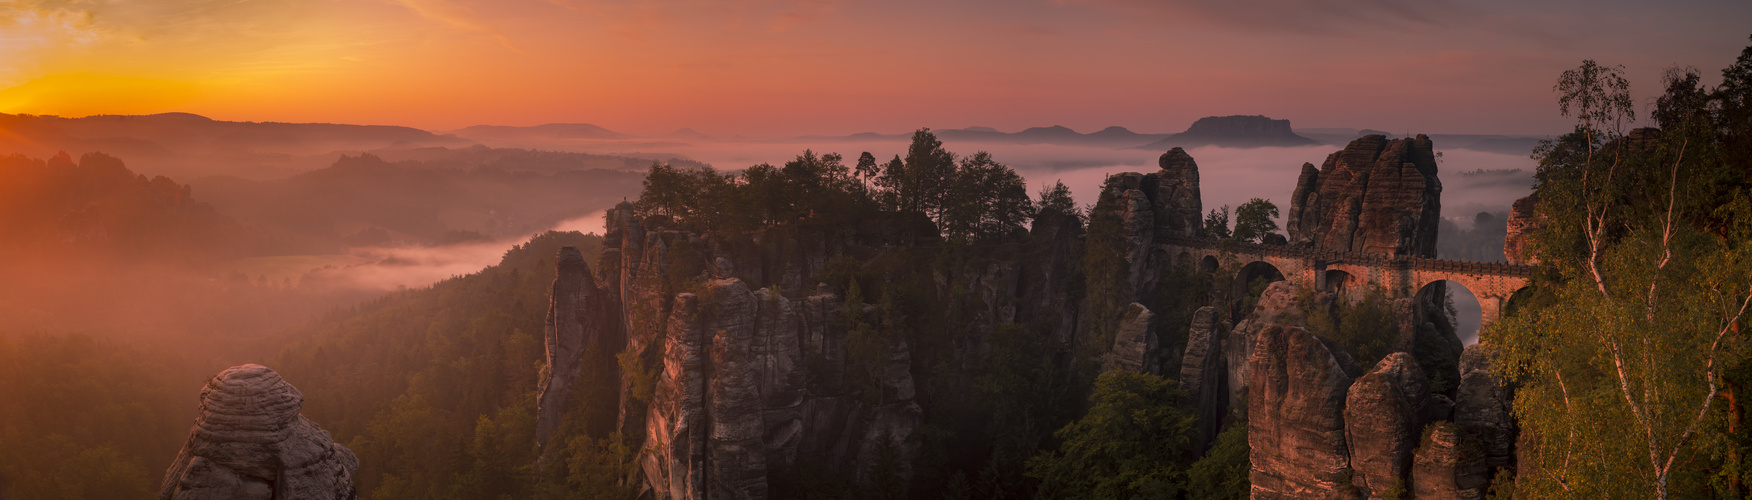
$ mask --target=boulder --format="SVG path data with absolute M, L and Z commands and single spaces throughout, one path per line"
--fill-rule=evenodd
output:
M 201 406 L 190 437 L 167 472 L 159 496 L 160 500 L 342 499 L 349 500 L 357 497 L 352 477 L 360 465 L 355 455 L 312 421 L 301 415 L 302 394 L 274 371 L 262 365 L 248 364 L 226 369 L 210 379 L 201 392 Z
M 1428 382 L 1415 360 L 1408 353 L 1398 352 L 1383 358 L 1373 369 L 1356 380 L 1349 389 L 1345 405 L 1346 434 L 1354 473 L 1353 481 L 1360 493 L 1370 498 L 1384 498 L 1388 492 L 1404 492 L 1408 487 L 1413 452 L 1417 445 L 1422 424 L 1420 410 L 1428 393 Z
M 1291 244 L 1342 252 L 1358 252 L 1394 256 L 1434 257 L 1440 210 L 1441 185 L 1430 139 L 1422 134 L 1414 138 L 1391 140 L 1382 135 L 1369 135 L 1354 140 L 1344 149 L 1329 156 L 1317 172 L 1311 164 L 1304 164 L 1291 200 L 1286 226 Z
M 1353 497 L 1358 495 L 1351 483 L 1353 472 L 1349 466 L 1350 456 L 1345 433 L 1345 402 L 1351 382 L 1327 347 L 1311 333 L 1300 327 L 1277 325 L 1259 332 L 1249 363 L 1247 416 L 1251 463 L 1250 477 L 1253 499 Z

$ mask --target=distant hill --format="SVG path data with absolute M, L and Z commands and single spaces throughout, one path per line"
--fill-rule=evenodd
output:
M 128 169 L 121 159 L 101 153 L 86 153 L 76 162 L 64 151 L 44 160 L 18 155 L 0 157 L 0 235 L 0 255 L 12 257 L 24 255 L 153 261 L 157 259 L 191 262 L 241 255 L 262 250 L 264 242 L 235 221 L 219 214 L 212 206 L 195 200 L 191 189 L 168 178 L 139 175 Z
M 534 172 L 553 173 L 578 170 L 622 170 L 643 172 L 656 160 L 675 166 L 704 167 L 705 164 L 674 155 L 633 153 L 618 155 L 603 155 L 586 153 L 510 148 L 492 148 L 477 144 L 465 148 L 433 147 L 411 148 L 389 148 L 367 151 L 389 162 L 417 161 L 411 166 L 435 169 L 469 170 L 482 169 L 512 172 Z
M 0 142 L 0 154 L 22 154 L 35 157 L 50 157 L 64 150 L 76 154 L 99 152 L 126 158 L 134 171 L 185 178 L 222 173 L 232 175 L 265 175 L 298 170 L 311 163 L 325 164 L 334 158 L 316 159 L 312 157 L 339 151 L 359 151 L 385 147 L 464 146 L 470 141 L 408 127 L 317 123 L 240 122 L 223 121 L 186 113 L 168 113 L 149 115 L 101 115 L 73 118 L 19 114 L 0 114 Z
M 633 136 L 612 131 L 595 125 L 580 123 L 550 123 L 536 126 L 517 126 L 477 125 L 453 131 L 451 134 L 480 141 L 505 141 L 571 139 L 625 139 Z
M 1178 147 L 1218 146 L 1247 148 L 1258 147 L 1282 147 L 1315 145 L 1321 142 L 1297 134 L 1292 131 L 1289 120 L 1273 119 L 1260 115 L 1206 116 L 1196 121 L 1185 131 L 1136 148 L 1138 149 L 1163 150 Z
M 190 181 L 206 200 L 226 213 L 277 232 L 345 246 L 447 243 L 472 239 L 517 237 L 553 227 L 559 222 L 610 207 L 624 198 L 639 196 L 644 171 L 622 168 L 627 158 L 614 158 L 615 168 L 536 171 L 507 168 L 445 168 L 410 160 L 390 161 L 372 154 L 340 157 L 332 166 L 283 179 L 254 181 L 230 177 L 209 177 Z

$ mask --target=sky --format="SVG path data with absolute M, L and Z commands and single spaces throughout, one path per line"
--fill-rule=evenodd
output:
M 979 0 L 973 1 L 703 0 L 0 0 L 0 112 L 73 116 L 187 111 L 223 120 L 392 124 L 442 131 L 480 124 L 590 123 L 634 134 L 658 134 L 685 127 L 713 135 L 754 137 L 985 126 L 1007 130 L 1058 124 L 1088 133 L 1113 124 L 1151 133 L 1180 131 L 1201 115 L 1257 114 L 1290 120 L 1297 127 L 1377 128 L 1396 132 L 1546 134 L 1568 130 L 1550 89 L 1559 73 L 1588 59 L 1625 67 L 1639 102 L 1651 102 L 1663 68 L 1694 65 L 1713 80 L 1747 45 L 1752 29 L 1752 2 L 1741 1 L 1295 0 Z

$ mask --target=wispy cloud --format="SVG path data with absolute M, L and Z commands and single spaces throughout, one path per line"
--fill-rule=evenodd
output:
M 446 0 L 396 0 L 402 5 L 422 17 L 458 28 L 491 37 L 507 48 L 515 52 L 523 53 L 524 51 L 511 41 L 510 38 L 481 19 L 472 9 Z

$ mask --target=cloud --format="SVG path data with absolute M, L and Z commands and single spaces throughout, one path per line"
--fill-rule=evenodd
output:
M 458 28 L 491 37 L 510 50 L 520 53 L 524 52 L 505 35 L 486 23 L 471 9 L 445 0 L 396 0 L 402 5 L 422 17 Z

